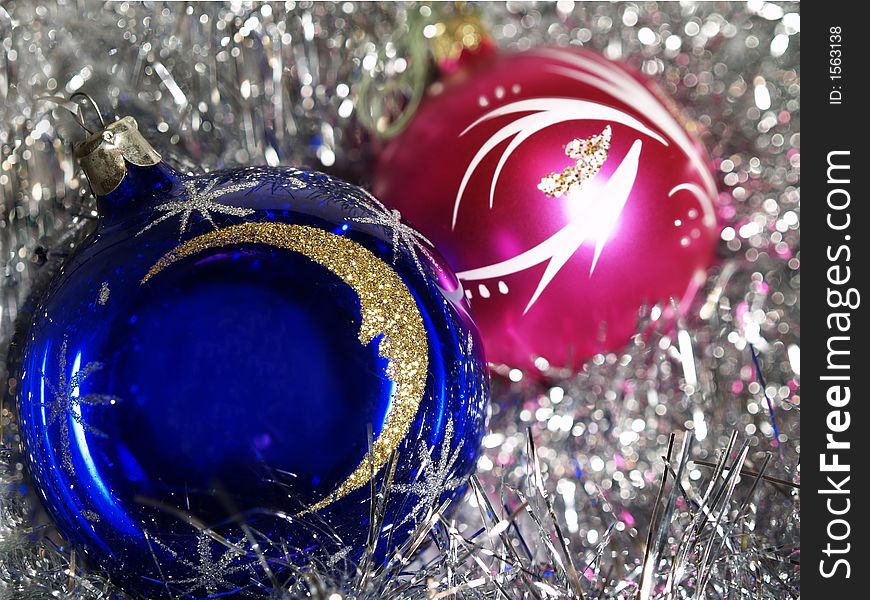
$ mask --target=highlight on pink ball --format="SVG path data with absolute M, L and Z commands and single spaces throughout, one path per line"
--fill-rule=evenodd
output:
M 461 77 L 454 77 L 422 102 L 409 126 L 383 149 L 375 169 L 374 192 L 429 238 L 457 272 L 481 332 L 488 361 L 534 371 L 543 365 L 576 369 L 594 353 L 620 349 L 635 331 L 640 307 L 673 302 L 684 308 L 704 281 L 717 242 L 716 185 L 703 150 L 651 84 L 626 67 L 586 50 L 544 48 L 518 53 L 496 54 Z

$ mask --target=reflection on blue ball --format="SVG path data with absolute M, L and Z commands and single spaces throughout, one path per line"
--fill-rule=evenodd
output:
M 206 597 L 236 591 L 259 593 L 290 577 L 288 566 L 330 554 L 359 559 L 368 532 L 371 485 L 380 486 L 394 452 L 395 471 L 379 546 L 379 559 L 404 542 L 431 506 L 461 494 L 477 460 L 489 392 L 481 349 L 457 280 L 424 239 L 364 191 L 319 173 L 289 168 L 246 168 L 193 177 L 181 175 L 161 163 L 151 167 L 132 167 L 119 188 L 99 199 L 100 225 L 53 280 L 29 332 L 20 371 L 19 408 L 28 465 L 35 487 L 61 532 L 84 554 L 92 567 L 103 569 L 133 592 L 148 596 Z

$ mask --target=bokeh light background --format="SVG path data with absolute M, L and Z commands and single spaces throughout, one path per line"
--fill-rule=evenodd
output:
M 450 524 L 444 524 L 425 560 L 405 569 L 422 576 L 423 584 L 393 589 L 401 597 L 429 597 L 428 576 L 435 591 L 488 597 L 568 594 L 634 598 L 640 585 L 644 597 L 693 597 L 705 576 L 707 597 L 797 597 L 799 593 L 799 317 L 800 19 L 796 3 L 579 3 L 488 2 L 475 6 L 496 44 L 506 50 L 545 45 L 583 45 L 630 64 L 654 79 L 701 125 L 720 190 L 720 258 L 690 314 L 670 331 L 658 321 L 663 307 L 647 307 L 639 324 L 649 332 L 618 353 L 595 356 L 580 373 L 537 385 L 515 370 L 497 378 L 485 456 L 479 462 L 480 489 L 498 513 L 488 525 L 516 512 L 504 535 L 477 539 L 482 549 L 463 553 L 456 536 L 470 539 L 486 528 L 481 494 L 470 493 Z M 0 8 L 0 352 L 14 357 L 15 324 L 27 319 L 31 299 L 94 220 L 93 206 L 83 175 L 72 160 L 71 143 L 82 136 L 73 119 L 36 98 L 87 90 L 110 116 L 133 115 L 151 142 L 181 168 L 210 170 L 241 164 L 296 164 L 324 170 L 364 185 L 379 138 L 359 124 L 358 111 L 370 105 L 371 81 L 406 80 L 410 89 L 434 73 L 419 58 L 418 47 L 436 32 L 431 26 L 458 8 L 407 3 L 191 3 L 10 0 Z M 0 591 L 14 597 L 36 597 L 55 591 L 81 598 L 112 598 L 112 585 L 74 561 L 27 493 L 17 445 L 13 372 L 4 372 L 0 472 Z M 743 476 L 720 510 L 703 499 L 713 468 L 733 432 L 747 449 Z M 673 501 L 668 492 L 656 503 L 670 436 L 677 436 L 671 470 L 688 431 L 695 440 Z M 355 597 L 380 597 L 388 587 L 351 589 L 349 581 L 323 575 L 326 588 Z M 713 523 L 700 532 L 692 528 L 693 517 L 709 508 Z M 679 557 L 693 531 L 701 541 L 690 557 Z M 751 488 L 767 456 L 766 479 Z M 663 541 L 647 553 L 649 532 Z M 526 446 L 529 429 L 536 445 L 532 454 Z

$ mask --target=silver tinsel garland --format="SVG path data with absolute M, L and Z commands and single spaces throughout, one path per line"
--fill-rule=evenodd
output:
M 579 3 L 563 1 L 487 3 L 474 6 L 494 40 L 506 50 L 545 44 L 581 44 L 630 63 L 656 80 L 707 129 L 705 136 L 726 202 L 719 259 L 693 312 L 673 330 L 659 320 L 662 307 L 649 307 L 641 316 L 641 334 L 621 353 L 597 356 L 578 374 L 555 377 L 548 386 L 530 383 L 514 370 L 495 381 L 492 419 L 476 479 L 452 518 L 436 505 L 415 538 L 383 567 L 326 556 L 289 581 L 269 582 L 274 597 L 353 598 L 799 598 L 799 266 L 799 8 L 787 3 Z M 373 123 L 386 102 L 372 101 L 381 83 L 399 81 L 410 98 L 423 82 L 418 28 L 456 10 L 450 5 L 285 2 L 184 3 L 11 0 L 0 6 L 0 100 L 0 352 L 7 353 L 17 322 L 27 318 L 31 298 L 93 220 L 93 206 L 69 148 L 78 127 L 36 98 L 86 90 L 117 114 L 136 116 L 148 137 L 183 167 L 212 169 L 240 164 L 302 164 L 365 183 L 366 165 L 378 140 L 355 117 L 363 107 Z M 13 372 L 0 376 L 0 598 L 124 598 L 99 572 L 87 571 L 27 494 L 16 435 Z M 375 512 L 389 485 L 372 498 Z

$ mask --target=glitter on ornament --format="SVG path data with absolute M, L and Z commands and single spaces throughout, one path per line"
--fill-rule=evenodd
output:
M 93 373 L 104 368 L 104 364 L 96 361 L 88 362 L 81 368 L 81 354 L 77 354 L 72 365 L 72 374 L 68 376 L 68 339 L 64 337 L 59 352 L 57 366 L 57 379 L 54 383 L 45 371 L 41 375 L 42 382 L 47 389 L 48 400 L 42 402 L 41 407 L 48 410 L 46 421 L 46 427 L 58 426 L 60 430 L 59 438 L 61 443 L 60 450 L 62 458 L 61 463 L 65 471 L 71 475 L 76 474 L 70 446 L 73 442 L 84 447 L 83 456 L 89 456 L 86 451 L 87 445 L 80 442 L 86 433 L 105 438 L 105 433 L 94 426 L 82 416 L 82 407 L 91 406 L 112 405 L 120 401 L 119 397 L 109 394 L 90 393 L 81 395 L 81 387 Z
M 166 583 L 181 593 L 196 598 L 202 593 L 212 597 L 219 593 L 239 592 L 239 586 L 226 578 L 243 571 L 249 571 L 256 578 L 257 558 L 250 558 L 247 550 L 229 542 L 221 545 L 215 541 L 216 534 L 203 529 L 197 535 L 197 561 L 193 562 L 179 555 L 158 539 L 151 537 L 150 542 L 164 550 L 189 569 L 193 576 L 171 580 Z M 257 597 L 249 591 L 243 589 L 242 597 Z M 215 561 L 215 554 L 219 555 Z
M 611 136 L 611 127 L 607 125 L 601 134 L 584 139 L 574 139 L 566 147 L 565 152 L 567 156 L 576 160 L 576 165 L 567 168 L 560 173 L 551 173 L 542 178 L 538 188 L 549 196 L 558 198 L 567 193 L 579 191 L 587 180 L 591 179 L 598 173 L 607 159 Z
M 429 345 L 419 310 L 413 297 L 401 278 L 379 258 L 352 240 L 316 228 L 276 223 L 248 223 L 228 227 L 190 239 L 170 251 L 158 260 L 140 281 L 144 285 L 180 260 L 213 249 L 219 249 L 246 243 L 263 244 L 298 252 L 328 269 L 339 277 L 358 294 L 362 319 L 358 337 L 363 347 L 380 337 L 378 355 L 388 360 L 385 372 L 395 387 L 380 435 L 374 440 L 369 454 L 334 492 L 311 507 L 312 511 L 318 511 L 369 482 L 384 466 L 406 437 L 416 416 L 426 384 Z M 452 420 L 448 430 L 452 442 Z
M 98 299 L 98 304 L 103 307 L 108 301 L 110 297 L 110 288 L 107 281 L 102 281 L 100 289 Z
M 433 508 L 446 491 L 456 490 L 466 484 L 468 478 L 462 476 L 458 477 L 454 475 L 455 465 L 461 456 L 462 442 L 454 448 L 453 443 L 454 427 L 452 418 L 448 418 L 443 442 L 437 453 L 421 441 L 418 446 L 418 455 L 422 461 L 418 478 L 411 483 L 403 484 L 395 484 L 392 489 L 397 492 L 411 493 L 418 498 L 417 502 L 402 522 L 414 522 L 419 520 L 419 516 Z
M 431 247 L 432 243 L 419 232 L 402 222 L 401 213 L 397 210 L 389 209 L 373 196 L 369 196 L 370 204 L 369 216 L 357 217 L 353 218 L 352 222 L 364 224 L 368 224 L 381 226 L 386 231 L 390 232 L 392 240 L 393 260 L 397 259 L 399 251 L 403 248 L 407 249 L 413 257 L 418 271 L 424 273 L 423 266 L 419 259 L 418 252 L 422 252 L 428 256 L 428 252 L 423 242 Z
M 196 182 L 184 182 L 186 193 L 185 198 L 181 200 L 176 200 L 158 205 L 154 210 L 166 213 L 153 220 L 135 235 L 139 235 L 168 219 L 181 215 L 179 227 L 179 236 L 183 235 L 187 229 L 190 217 L 196 211 L 216 229 L 218 229 L 211 212 L 242 217 L 252 214 L 254 210 L 238 207 L 225 205 L 215 201 L 216 198 L 242 190 L 258 186 L 259 181 L 251 181 L 224 187 L 217 190 L 213 190 L 218 180 L 209 180 L 202 190 L 198 190 Z

